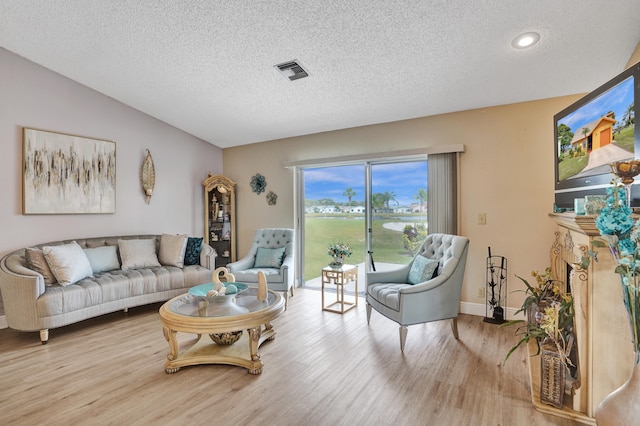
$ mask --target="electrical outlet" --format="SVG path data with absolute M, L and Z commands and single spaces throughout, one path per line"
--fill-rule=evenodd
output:
M 479 287 L 477 293 L 477 297 L 480 298 L 485 298 L 485 288 L 483 287 Z
M 479 213 L 478 216 L 478 224 L 481 225 L 485 225 L 486 223 L 486 213 Z

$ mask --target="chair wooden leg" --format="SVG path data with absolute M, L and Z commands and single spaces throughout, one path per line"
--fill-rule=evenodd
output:
M 367 303 L 366 305 L 367 323 L 368 325 L 370 322 L 370 320 L 372 308 L 370 304 Z
M 453 318 L 452 320 L 451 327 L 455 339 L 459 339 L 459 337 L 457 325 L 457 318 Z
M 49 334 L 49 330 L 47 329 L 41 329 L 40 332 L 40 338 L 41 342 L 43 345 L 47 343 L 48 341 Z
M 294 295 L 294 287 L 293 285 L 290 289 L 290 296 L 293 297 Z
M 404 347 L 405 345 L 408 328 L 405 326 L 400 326 L 399 330 L 400 338 L 400 344 L 401 352 L 404 352 Z
M 288 298 L 289 292 L 285 290 L 283 294 L 284 295 L 285 305 L 285 310 L 287 309 L 288 305 Z

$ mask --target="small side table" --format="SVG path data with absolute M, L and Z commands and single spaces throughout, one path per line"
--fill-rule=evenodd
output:
M 322 269 L 322 310 L 338 313 L 342 314 L 352 308 L 358 305 L 358 269 L 356 265 L 350 265 L 344 264 L 339 268 L 335 268 L 327 266 Z M 335 284 L 336 288 L 336 301 L 325 305 L 325 285 Z M 344 289 L 345 285 L 353 281 L 355 284 L 355 292 L 354 301 L 346 301 L 344 297 Z M 339 309 L 331 307 L 338 304 Z

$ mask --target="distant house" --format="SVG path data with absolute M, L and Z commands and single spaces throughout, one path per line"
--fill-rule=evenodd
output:
M 393 208 L 393 212 L 396 213 L 411 213 L 412 211 L 411 207 L 409 206 L 400 206 Z
M 364 213 L 365 211 L 365 210 L 364 206 L 352 206 L 345 209 L 350 213 Z
M 324 206 L 319 209 L 319 212 L 323 214 L 337 213 L 341 210 L 335 206 Z
M 415 203 L 411 204 L 411 210 L 413 213 L 417 213 L 426 212 L 427 210 L 427 204 L 426 202 L 421 205 L 417 203 Z
M 574 132 L 574 136 L 571 142 L 571 148 L 575 150 L 581 148 L 587 153 L 607 145 L 613 142 L 613 127 L 616 122 L 609 114 L 576 129 L 572 129 Z

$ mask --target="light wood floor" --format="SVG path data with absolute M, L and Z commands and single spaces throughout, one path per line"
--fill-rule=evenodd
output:
M 276 339 L 263 345 L 261 351 L 265 367 L 262 375 L 251 376 L 241 367 L 211 365 L 186 367 L 174 375 L 165 374 L 163 366 L 168 350 L 160 325 L 157 304 L 116 313 L 51 331 L 49 345 L 40 345 L 38 333 L 21 333 L 8 329 L 0 330 L 0 424 L 47 425 L 145 424 L 164 425 L 525 425 L 573 425 L 577 423 L 537 412 L 531 406 L 524 350 L 514 355 L 505 366 L 501 365 L 504 355 L 515 339 L 511 330 L 484 323 L 480 317 L 462 315 L 459 320 L 460 341 L 453 338 L 448 321 L 410 327 L 404 354 L 399 351 L 398 326 L 375 312 L 368 327 L 362 298 L 359 307 L 342 315 L 321 311 L 319 291 L 300 289 L 289 302 L 289 309 L 275 321 Z

